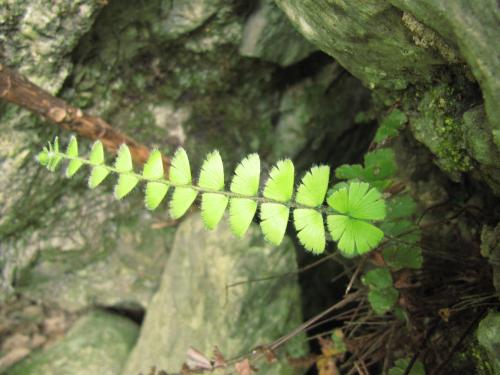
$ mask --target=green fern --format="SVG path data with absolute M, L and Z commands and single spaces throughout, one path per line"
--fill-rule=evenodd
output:
M 192 205 L 199 194 L 201 195 L 201 216 L 206 227 L 211 230 L 217 226 L 229 204 L 229 222 L 232 230 L 237 237 L 244 236 L 260 205 L 260 225 L 265 239 L 278 246 L 284 237 L 291 212 L 299 241 L 309 251 L 319 255 L 325 250 L 327 237 L 324 220 L 326 215 L 328 233 L 338 243 L 338 247 L 347 257 L 365 253 L 377 247 L 383 237 L 383 232 L 371 222 L 384 220 L 386 212 L 385 202 L 378 191 L 365 182 L 352 182 L 341 186 L 326 198 L 329 180 L 330 170 L 328 166 L 315 166 L 304 175 L 294 197 L 295 172 L 293 162 L 288 159 L 280 161 L 272 168 L 261 196 L 259 190 L 261 169 L 259 155 L 253 154 L 248 156 L 237 166 L 228 191 L 224 188 L 224 167 L 218 150 L 210 153 L 203 163 L 197 184 L 193 183 L 189 160 L 185 149 L 179 148 L 172 159 L 168 180 L 164 176 L 162 157 L 158 150 L 153 150 L 140 175 L 134 171 L 129 148 L 124 144 L 119 149 L 113 167 L 105 163 L 102 143 L 98 141 L 94 143 L 88 159 L 79 157 L 77 139 L 72 137 L 65 153 L 60 151 L 58 139 L 44 148 L 37 158 L 39 162 L 53 172 L 63 159 L 69 161 L 65 176 L 72 177 L 84 164 L 91 168 L 89 186 L 94 189 L 111 173 L 118 174 L 118 179 L 114 192 L 116 198 L 121 199 L 127 195 L 141 182 L 145 183 L 145 206 L 151 210 L 156 209 L 165 198 L 169 190 L 174 189 L 169 205 L 171 217 L 181 218 Z

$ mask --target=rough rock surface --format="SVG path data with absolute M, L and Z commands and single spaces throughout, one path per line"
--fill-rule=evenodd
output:
M 500 313 L 492 311 L 479 323 L 479 326 L 476 332 L 477 338 L 482 347 L 486 350 L 493 367 L 494 374 L 500 374 Z
M 417 2 L 402 0 L 383 1 L 379 0 L 362 1 L 326 0 L 315 1 L 277 0 L 278 4 L 298 29 L 308 40 L 333 57 L 345 68 L 369 87 L 385 93 L 387 105 L 399 101 L 412 117 L 410 122 L 416 138 L 427 146 L 436 156 L 436 162 L 454 181 L 459 181 L 464 173 L 471 173 L 479 179 L 487 183 L 496 194 L 500 194 L 499 186 L 500 176 L 497 157 L 500 147 L 500 115 L 498 107 L 500 88 L 500 80 L 497 73 L 500 68 L 500 54 L 495 46 L 499 35 L 500 9 L 494 0 L 487 0 L 483 2 L 426 0 Z M 486 115 L 481 116 L 476 108 L 483 106 Z
M 277 0 L 277 3 L 297 28 L 308 40 L 333 57 L 343 66 L 370 88 L 383 87 L 394 89 L 403 89 L 410 83 L 429 79 L 429 72 L 434 71 L 434 66 L 443 63 L 442 58 L 418 47 L 411 40 L 408 29 L 404 26 L 400 12 L 386 1 L 376 0 L 332 0 Z
M 126 359 L 138 335 L 138 326 L 128 319 L 112 314 L 100 311 L 93 311 L 79 319 L 64 338 L 46 350 L 37 352 L 27 359 L 16 365 L 7 372 L 11 375 L 27 375 L 34 374 L 61 375 L 87 375 L 100 374 L 119 375 Z
M 303 59 L 317 49 L 303 38 L 292 26 L 284 14 L 277 7 L 273 0 L 260 0 L 257 5 L 256 8 L 249 17 L 244 27 L 242 39 L 239 51 L 241 55 L 251 57 L 259 58 L 263 60 L 277 63 L 284 67 L 291 65 Z
M 173 249 L 166 266 L 159 290 L 155 295 L 146 314 L 139 340 L 130 357 L 124 374 L 133 375 L 146 371 L 152 366 L 169 371 L 178 371 L 186 360 L 186 353 L 190 345 L 210 357 L 215 344 L 228 357 L 250 351 L 256 346 L 271 342 L 300 324 L 301 320 L 299 292 L 295 276 L 289 276 L 258 282 L 245 282 L 275 275 L 283 275 L 296 270 L 294 247 L 287 238 L 280 247 L 274 247 L 264 242 L 260 230 L 253 226 L 243 239 L 236 239 L 224 221 L 213 233 L 205 229 L 198 215 L 193 215 L 185 220 L 178 229 Z M 283 361 L 267 370 L 265 362 L 258 366 L 263 374 L 290 374 Z M 302 351 L 303 343 L 300 339 L 287 345 L 287 352 L 298 354 Z M 228 285 L 238 282 L 244 283 L 230 287 Z
M 101 116 L 117 128 L 133 136 L 138 140 L 167 154 L 182 144 L 188 151 L 195 171 L 207 153 L 216 148 L 220 150 L 229 172 L 249 152 L 259 152 L 263 157 L 271 155 L 281 135 L 274 132 L 281 96 L 287 87 L 277 85 L 275 76 L 283 73 L 279 65 L 239 55 L 244 30 L 252 30 L 251 9 L 246 5 L 210 0 L 191 2 L 153 0 L 139 5 L 120 1 L 98 2 L 9 1 L 0 11 L 1 49 L 6 64 L 20 70 L 30 79 L 88 112 Z M 143 216 L 141 193 L 133 193 L 124 203 L 111 200 L 112 179 L 94 192 L 86 188 L 86 172 L 81 172 L 71 180 L 42 170 L 33 160 L 41 146 L 59 132 L 53 126 L 14 106 L 0 103 L 0 117 L 4 136 L 0 141 L 0 213 L 0 298 L 17 288 L 36 298 L 47 299 L 73 311 L 89 304 L 147 306 L 148 298 L 156 287 L 168 246 L 164 231 L 149 230 L 151 225 L 170 222 L 165 209 Z M 274 9 L 263 14 L 266 24 L 276 26 L 275 38 L 281 33 L 288 41 L 291 29 L 284 15 Z M 333 120 L 331 111 L 317 114 L 303 114 L 312 120 L 323 116 L 322 124 Z M 276 56 L 286 56 L 289 43 L 271 46 Z M 300 35 L 293 31 L 293 44 L 308 46 Z M 125 246 L 116 237 L 131 238 L 133 246 Z M 85 154 L 91 145 L 81 139 L 81 153 Z M 319 111 L 319 106 L 306 106 L 305 111 Z M 290 156 L 298 152 L 291 148 L 284 156 Z M 63 134 L 61 138 L 63 145 L 68 138 Z M 310 131 L 305 136 L 318 137 Z
M 402 10 L 413 15 L 417 20 L 431 28 L 450 45 L 455 47 L 470 67 L 475 78 L 479 82 L 484 98 L 487 116 L 496 145 L 500 148 L 500 109 L 498 105 L 500 101 L 500 78 L 498 73 L 500 69 L 500 50 L 495 47 L 500 36 L 500 8 L 498 2 L 494 0 L 473 1 L 463 0 L 450 1 L 430 0 L 417 1 L 405 0 L 390 0 L 390 2 Z M 426 45 L 424 40 L 424 48 L 432 48 L 432 46 Z

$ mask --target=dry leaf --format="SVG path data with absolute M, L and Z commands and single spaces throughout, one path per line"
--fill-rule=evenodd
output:
M 235 364 L 235 369 L 239 375 L 251 375 L 251 374 L 253 370 L 248 359 L 247 358 Z
M 206 370 L 213 370 L 213 365 L 211 361 L 205 356 L 200 352 L 192 347 L 190 347 L 187 352 L 187 362 L 186 360 L 187 365 L 190 369 L 197 370 L 203 369 Z
M 316 364 L 318 371 L 319 375 L 339 375 L 339 372 L 333 357 L 328 357 L 322 356 L 317 359 Z
M 223 368 L 227 367 L 227 363 L 224 357 L 217 346 L 214 346 L 214 351 L 213 349 L 214 355 L 213 368 Z

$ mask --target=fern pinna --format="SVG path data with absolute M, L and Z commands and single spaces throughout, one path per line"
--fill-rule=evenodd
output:
M 113 166 L 107 165 L 104 158 L 103 145 L 99 140 L 95 142 L 87 159 L 79 157 L 77 139 L 72 137 L 65 152 L 60 151 L 58 139 L 44 148 L 37 158 L 39 162 L 53 172 L 63 159 L 69 161 L 65 175 L 70 178 L 84 165 L 90 166 L 89 188 L 95 188 L 112 172 L 119 176 L 114 192 L 116 199 L 124 198 L 140 182 L 145 183 L 145 206 L 151 210 L 156 209 L 165 198 L 170 188 L 174 189 L 169 205 L 171 216 L 176 219 L 182 217 L 201 193 L 201 215 L 204 223 L 209 230 L 215 228 L 222 218 L 228 205 L 230 227 L 236 236 L 241 237 L 246 233 L 260 205 L 260 226 L 266 239 L 273 244 L 279 245 L 283 238 L 289 221 L 290 211 L 293 211 L 293 220 L 299 241 L 309 251 L 319 254 L 324 251 L 327 237 L 324 222 L 326 215 L 326 226 L 330 235 L 344 255 L 353 256 L 365 253 L 375 248 L 383 238 L 383 232 L 370 222 L 384 219 L 386 212 L 385 202 L 378 190 L 363 182 L 344 183 L 336 185 L 324 204 L 328 188 L 330 169 L 327 165 L 313 166 L 303 177 L 294 196 L 294 165 L 290 159 L 280 160 L 272 169 L 260 196 L 260 157 L 256 154 L 252 154 L 243 159 L 237 167 L 228 191 L 224 190 L 224 170 L 222 160 L 218 150 L 208 154 L 202 166 L 197 185 L 193 183 L 188 156 L 182 147 L 177 150 L 172 160 L 168 180 L 164 175 L 162 157 L 158 149 L 152 152 L 141 173 L 134 172 L 130 151 L 125 144 L 120 147 Z

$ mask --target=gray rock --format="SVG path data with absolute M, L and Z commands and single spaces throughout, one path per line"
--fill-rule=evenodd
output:
M 308 40 L 333 57 L 344 67 L 370 88 L 382 87 L 394 89 L 404 89 L 408 83 L 428 80 L 436 65 L 445 63 L 441 57 L 415 45 L 409 37 L 409 33 L 403 22 L 401 12 L 386 1 L 378 0 L 276 0 L 277 4 L 286 14 L 295 26 Z
M 484 110 L 484 106 L 477 106 L 464 113 L 463 118 L 464 135 L 468 153 L 479 163 L 480 176 L 484 179 L 496 194 L 500 196 L 500 149 L 495 145 L 492 132 Z
M 488 120 L 492 127 L 493 137 L 496 144 L 500 149 L 500 109 L 498 105 L 500 101 L 500 78 L 498 74 L 500 67 L 500 51 L 497 47 L 500 36 L 499 26 L 500 18 L 500 8 L 496 0 L 482 0 L 478 1 L 460 0 L 449 1 L 431 0 L 414 1 L 410 0 L 390 0 L 390 2 L 405 12 L 411 13 L 417 20 L 433 29 L 451 46 L 455 46 L 470 67 L 475 78 L 481 86 Z
M 204 0 L 200 1 L 180 0 L 175 0 L 173 1 L 164 1 L 161 6 L 162 12 L 165 16 L 163 22 L 156 27 L 161 29 L 160 33 L 169 38 L 174 39 L 182 35 L 192 31 L 201 26 L 219 9 L 222 0 Z
M 138 335 L 138 326 L 126 318 L 100 311 L 94 311 L 79 319 L 63 339 L 47 349 L 36 353 L 16 365 L 8 371 L 8 375 L 28 375 L 32 374 L 61 375 L 69 375 L 120 374 L 124 363 Z
M 243 30 L 243 35 L 240 47 L 240 53 L 244 56 L 259 58 L 267 61 L 274 62 L 284 67 L 291 65 L 303 59 L 313 52 L 316 48 L 302 37 L 292 26 L 284 14 L 278 9 L 273 0 L 261 0 L 254 11 L 249 17 Z
M 52 93 L 56 93 L 70 73 L 73 66 L 71 59 L 71 52 L 80 39 L 90 28 L 104 2 L 81 0 L 68 2 L 64 0 L 47 1 L 43 0 L 29 1 L 7 0 L 2 2 L 0 9 L 0 52 L 2 63 L 14 67 L 44 89 Z M 4 136 L 0 142 L 0 224 L 0 299 L 10 291 L 15 274 L 20 271 L 36 257 L 36 251 L 32 248 L 21 253 L 10 244 L 16 241 L 12 238 L 39 221 L 42 212 L 47 212 L 52 202 L 62 189 L 52 185 L 53 180 L 41 178 L 38 174 L 38 168 L 32 168 L 34 156 L 29 146 L 46 142 L 39 140 L 40 132 L 31 130 L 39 125 L 26 111 L 0 103 L 0 118 Z M 32 233 L 25 233 L 28 238 Z
M 243 239 L 236 239 L 230 232 L 227 223 L 221 223 L 214 232 L 205 230 L 199 216 L 195 215 L 186 219 L 178 229 L 173 250 L 164 272 L 160 288 L 155 295 L 147 312 L 138 342 L 129 359 L 124 374 L 133 375 L 146 371 L 152 366 L 169 371 L 178 371 L 186 359 L 186 352 L 190 345 L 211 358 L 214 345 L 218 346 L 222 353 L 229 358 L 242 353 L 248 353 L 256 346 L 273 341 L 301 323 L 300 300 L 296 278 L 290 276 L 258 282 L 251 282 L 229 287 L 233 283 L 255 280 L 274 275 L 283 275 L 296 270 L 294 247 L 287 238 L 280 247 L 275 247 L 264 243 L 260 232 L 254 225 Z M 273 365 L 268 371 L 265 363 L 258 363 L 262 374 L 290 374 L 290 369 L 283 364 Z M 286 350 L 294 355 L 302 353 L 304 342 L 301 338 L 286 345 Z
M 17 280 L 17 289 L 29 298 L 54 304 L 68 311 L 77 311 L 90 305 L 115 306 L 132 309 L 146 309 L 159 284 L 159 280 L 172 242 L 174 229 L 152 229 L 153 221 L 150 215 L 139 206 L 132 209 L 141 215 L 133 217 L 127 221 L 115 220 L 104 212 L 95 212 L 86 214 L 86 219 L 81 221 L 87 225 L 61 241 L 57 241 L 58 235 L 53 230 L 51 238 L 43 240 L 35 237 L 29 247 L 38 246 L 39 254 Z M 105 195 L 100 200 L 113 199 Z M 62 227 L 61 231 L 68 231 L 69 227 Z
M 495 375 L 500 374 L 500 313 L 492 311 L 479 323 L 479 326 L 476 332 L 477 338 L 480 344 L 486 351 L 490 360 Z
M 275 133 L 276 141 L 273 150 L 273 159 L 277 160 L 281 158 L 293 158 L 299 168 L 306 168 L 312 163 L 321 158 L 318 154 L 326 141 L 332 144 L 354 124 L 354 115 L 357 111 L 361 110 L 368 100 L 369 92 L 357 79 L 347 75 L 342 76 L 344 70 L 334 61 L 326 65 L 316 74 L 287 87 L 281 98 L 279 109 L 280 114 Z M 339 150 L 337 155 L 333 149 L 330 156 L 346 157 L 346 150 Z M 317 160 L 307 160 L 306 155 L 314 155 Z
M 52 93 L 57 92 L 71 71 L 72 65 L 70 53 L 83 35 L 90 29 L 99 9 L 103 6 L 105 2 L 86 0 L 78 0 L 74 1 L 58 0 L 51 1 L 43 0 L 28 1 L 12 0 L 4 0 L 0 9 L 0 53 L 6 64 L 14 67 L 24 74 L 28 75 L 32 81 Z
M 500 222 L 494 227 L 484 225 L 481 232 L 481 253 L 484 257 L 488 258 L 492 268 L 493 274 L 493 284 L 498 293 L 500 290 Z

